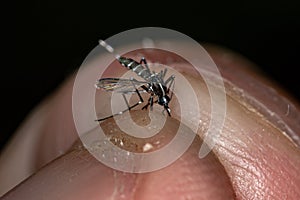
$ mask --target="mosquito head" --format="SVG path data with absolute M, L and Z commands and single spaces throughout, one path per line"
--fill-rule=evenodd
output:
M 170 113 L 171 111 L 168 105 L 168 104 L 170 101 L 170 97 L 167 95 L 165 95 L 158 98 L 158 104 L 164 106 L 164 108 L 168 113 L 169 117 L 170 115 Z

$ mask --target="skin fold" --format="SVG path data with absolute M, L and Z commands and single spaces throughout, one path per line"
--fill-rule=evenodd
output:
M 181 158 L 169 166 L 160 170 L 148 173 L 138 174 L 125 173 L 114 170 L 100 163 L 85 149 L 78 138 L 72 116 L 72 91 L 74 76 L 70 77 L 55 93 L 51 95 L 31 113 L 12 139 L 0 157 L 0 191 L 1 199 L 172 199 L 300 199 L 300 152 L 296 134 L 300 134 L 299 125 L 299 107 L 297 103 L 290 103 L 294 100 L 272 82 L 264 78 L 249 61 L 238 55 L 227 50 L 214 46 L 207 46 L 206 49 L 214 60 L 227 82 L 225 82 L 227 106 L 226 118 L 223 129 L 212 151 L 203 159 L 198 158 L 199 148 L 210 120 L 210 106 L 209 95 L 203 79 L 183 64 L 181 60 L 174 59 L 172 67 L 181 72 L 197 90 L 196 94 L 198 98 L 202 122 L 194 142 Z M 167 143 L 178 126 L 180 113 L 175 99 L 169 104 L 172 111 L 172 118 L 168 119 L 166 126 L 157 138 L 162 144 Z M 274 97 L 288 99 L 289 105 L 295 109 L 290 111 L 292 115 L 275 111 L 277 107 L 269 96 L 257 95 L 267 93 L 269 87 L 275 88 Z M 118 129 L 113 119 L 103 122 L 103 130 L 116 130 L 110 133 L 116 137 L 125 137 L 130 144 L 142 145 L 140 141 L 122 135 L 122 131 Z M 130 113 L 132 117 L 137 123 L 144 125 L 147 120 L 146 111 L 137 110 Z M 108 77 L 119 75 L 127 71 L 116 63 L 105 72 Z M 144 52 L 144 56 L 151 61 L 163 62 L 166 56 L 162 54 L 153 56 Z M 288 132 L 275 120 L 274 116 L 279 116 L 292 131 Z M 251 96 L 268 106 L 265 110 L 259 108 L 257 103 L 250 101 Z M 96 107 L 101 110 L 105 105 L 101 102 Z M 259 87 L 254 87 L 262 83 L 267 88 Z M 274 110 L 273 117 L 267 114 Z

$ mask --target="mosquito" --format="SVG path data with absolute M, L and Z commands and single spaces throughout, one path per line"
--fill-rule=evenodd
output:
M 144 102 L 144 100 L 141 95 L 141 93 L 146 93 L 150 94 L 147 104 L 142 107 L 142 109 L 147 109 L 150 105 L 150 110 L 153 110 L 153 104 L 156 103 L 164 107 L 163 112 L 166 111 L 170 117 L 171 115 L 171 110 L 168 105 L 172 98 L 175 82 L 175 77 L 176 76 L 172 75 L 165 80 L 165 77 L 167 72 L 167 68 L 157 73 L 154 71 L 151 72 L 146 60 L 143 56 L 139 62 L 131 58 L 127 58 L 119 55 L 120 54 L 114 54 L 115 58 L 118 60 L 121 65 L 134 72 L 143 79 L 143 81 L 139 81 L 133 78 L 126 79 L 116 78 L 103 78 L 99 79 L 95 85 L 97 89 L 101 89 L 112 92 L 113 91 L 121 93 L 128 108 L 120 112 L 104 118 L 96 119 L 96 121 L 102 121 L 115 116 L 123 114 L 123 113 L 132 109 Z M 134 92 L 139 96 L 139 101 L 133 105 L 129 105 L 129 103 L 125 95 L 128 94 L 133 94 Z M 111 53 L 114 53 L 114 49 L 108 44 L 105 41 L 101 40 L 98 43 Z

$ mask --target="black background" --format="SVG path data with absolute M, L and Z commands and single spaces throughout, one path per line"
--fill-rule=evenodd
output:
M 6 52 L 1 75 L 1 90 L 3 95 L 1 99 L 1 134 L 0 147 L 4 144 L 32 108 L 48 94 L 56 88 L 71 71 L 79 67 L 82 61 L 97 44 L 98 39 L 104 39 L 120 32 L 133 28 L 148 26 L 155 26 L 169 28 L 179 31 L 201 42 L 209 42 L 224 46 L 240 53 L 256 63 L 273 79 L 279 83 L 297 98 L 300 99 L 298 71 L 299 67 L 299 46 L 300 8 L 299 3 L 290 1 L 278 2 L 274 1 L 248 2 L 239 1 L 235 2 L 200 2 L 196 5 L 192 5 L 185 1 L 179 3 L 174 2 L 164 5 L 160 2 L 144 1 L 133 3 L 125 1 L 118 2 L 84 1 L 80 2 L 70 1 L 47 0 L 39 1 L 27 0 L 12 3 L 12 10 L 5 14 L 4 19 L 6 27 L 1 30 L 7 34 L 3 39 L 3 43 L 7 42 Z

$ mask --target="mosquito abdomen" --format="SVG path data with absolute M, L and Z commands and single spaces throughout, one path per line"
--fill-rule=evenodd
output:
M 123 66 L 134 72 L 139 76 L 148 81 L 152 74 L 151 73 L 145 66 L 130 58 L 123 57 L 121 56 L 118 60 Z

